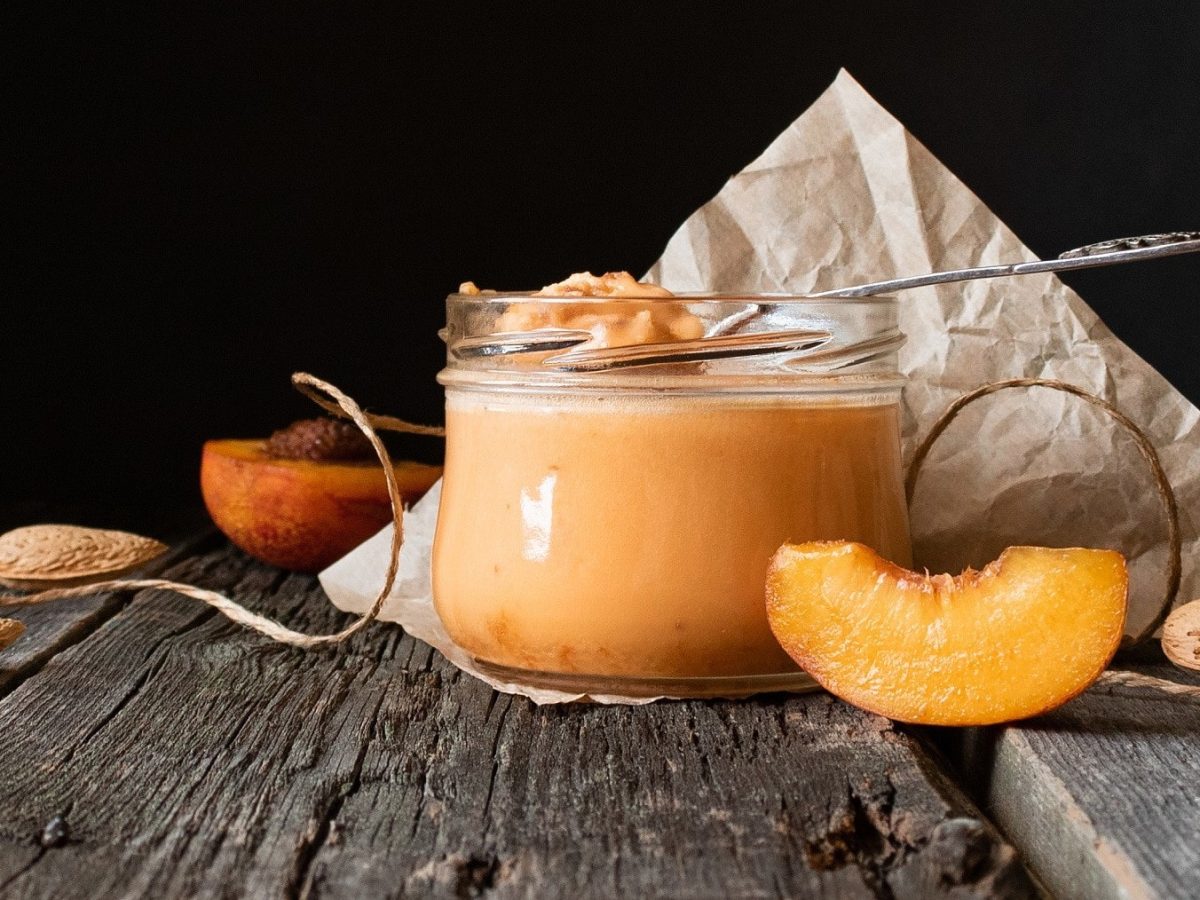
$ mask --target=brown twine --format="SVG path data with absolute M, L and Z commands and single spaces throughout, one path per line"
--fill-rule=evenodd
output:
M 1111 687 L 1115 686 L 1138 687 L 1143 687 L 1178 696 L 1200 697 L 1200 686 L 1183 684 L 1126 670 L 1109 670 L 1102 673 L 1091 687 Z
M 372 428 L 378 430 L 444 437 L 446 428 L 440 426 L 431 426 L 412 423 L 390 416 L 369 413 L 359 410 L 362 415 Z M 331 387 L 324 382 L 319 382 L 320 388 L 316 384 L 319 380 L 303 373 L 296 373 L 291 380 L 298 391 L 327 412 L 341 418 L 354 418 L 339 405 L 321 396 L 319 391 Z M 302 377 L 313 381 L 299 381 Z
M 17 598 L 4 598 L 0 603 L 7 606 L 31 605 L 54 600 L 88 596 L 104 591 L 156 589 L 169 590 L 201 601 L 216 609 L 232 621 L 265 635 L 275 641 L 296 647 L 309 648 L 340 643 L 359 631 L 376 618 L 393 587 L 398 570 L 403 534 L 402 530 L 403 502 L 389 454 L 376 432 L 376 428 L 430 435 L 444 434 L 444 429 L 410 424 L 391 417 L 373 416 L 364 412 L 355 401 L 334 386 L 308 373 L 294 373 L 291 381 L 299 391 L 325 409 L 354 422 L 369 440 L 383 467 L 394 522 L 388 566 L 383 585 L 368 611 L 349 626 L 334 634 L 311 635 L 296 631 L 251 611 L 219 593 L 190 585 L 159 579 L 115 580 L 68 588 L 53 589 Z M 334 399 L 327 400 L 322 393 Z
M 1166 594 L 1160 608 L 1150 623 L 1139 633 L 1127 641 L 1130 646 L 1139 644 L 1152 636 L 1168 615 L 1174 603 L 1181 581 L 1181 541 L 1176 497 L 1153 445 L 1144 432 L 1118 408 L 1100 397 L 1072 384 L 1048 379 L 1023 378 L 988 383 L 961 396 L 948 407 L 915 451 L 908 472 L 905 485 L 907 502 L 911 504 L 919 471 L 933 445 L 958 414 L 971 403 L 985 396 L 1005 389 L 1035 387 L 1043 387 L 1071 394 L 1102 410 L 1130 433 L 1140 454 L 1152 471 L 1159 496 L 1166 513 L 1169 550 L 1169 563 Z

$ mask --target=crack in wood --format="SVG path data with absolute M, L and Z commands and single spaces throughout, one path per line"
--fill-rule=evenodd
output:
M 365 739 L 361 742 L 350 772 L 349 780 L 333 793 L 325 810 L 319 818 L 319 824 L 311 838 L 298 845 L 293 871 L 286 882 L 285 895 L 292 898 L 307 898 L 313 896 L 314 865 L 320 848 L 328 843 L 333 833 L 333 825 L 346 802 L 361 790 L 362 772 L 367 753 L 376 739 L 378 715 L 385 698 L 382 691 L 370 714 Z
M 416 786 L 416 791 L 418 799 L 412 818 L 410 833 L 410 839 L 415 838 L 426 810 L 426 801 L 428 786 L 427 771 L 422 767 L 417 774 L 419 780 Z
M 72 840 L 69 829 L 68 818 L 76 802 L 71 800 L 42 828 L 41 833 L 31 842 L 37 845 L 36 853 L 27 863 L 16 870 L 11 875 L 0 882 L 0 896 L 4 896 L 7 889 L 10 885 L 31 871 L 50 855 L 51 851 L 63 846 Z M 60 832 L 48 838 L 47 832 L 57 821 L 61 823 L 59 826 Z
M 501 875 L 501 862 L 492 854 L 485 855 L 471 855 L 455 862 L 458 872 L 458 876 L 455 885 L 455 897 L 460 898 L 474 898 L 482 896 L 495 887 Z
M 903 860 L 904 849 L 917 849 L 917 845 L 905 845 L 902 835 L 897 835 L 891 828 L 890 816 L 886 807 L 896 792 L 889 779 L 887 792 L 882 796 L 864 792 L 864 787 L 847 780 L 844 807 L 832 820 L 827 831 L 817 838 L 806 841 L 804 849 L 809 865 L 818 870 L 836 870 L 848 865 L 855 865 L 863 872 L 864 881 L 876 896 L 890 898 L 884 874 Z
M 494 792 L 500 764 L 501 741 L 505 721 L 514 701 L 514 696 L 506 694 L 504 698 L 505 702 L 498 715 L 491 748 L 492 765 L 483 808 L 482 823 L 485 835 L 488 826 L 492 800 Z M 496 697 L 489 699 L 488 714 L 485 718 L 485 722 L 490 720 L 490 712 L 495 706 Z
M 211 754 L 191 786 L 184 795 L 182 799 L 186 801 L 197 792 L 220 761 L 220 757 L 215 754 Z M 255 711 L 248 708 L 239 718 L 224 743 L 227 749 L 233 749 L 236 742 L 253 719 Z
M 142 690 L 151 679 L 165 664 L 166 652 L 156 654 L 157 658 L 147 664 L 144 670 L 130 687 L 117 701 L 112 708 L 93 724 L 80 739 L 69 747 L 59 764 L 64 767 L 69 765 L 80 750 L 86 749 L 97 735 L 115 721 L 126 707 Z
M 16 870 L 9 876 L 0 882 L 0 894 L 6 891 L 8 887 L 33 870 L 36 865 L 46 856 L 48 849 L 44 847 L 39 846 L 35 855 L 25 864 Z

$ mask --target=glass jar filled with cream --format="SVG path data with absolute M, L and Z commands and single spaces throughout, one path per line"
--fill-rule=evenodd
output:
M 901 464 L 897 316 L 892 298 L 820 299 L 789 295 L 673 294 L 621 275 L 577 276 L 536 293 L 479 292 L 469 285 L 447 299 L 447 366 L 438 378 L 446 387 L 447 459 L 433 554 L 434 604 L 450 636 L 492 674 L 507 680 L 592 694 L 727 696 L 806 685 L 807 680 L 775 641 L 767 624 L 764 589 L 768 560 L 783 542 L 823 539 L 858 540 L 903 566 L 911 555 Z

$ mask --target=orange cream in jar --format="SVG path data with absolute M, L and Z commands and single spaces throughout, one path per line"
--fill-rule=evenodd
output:
M 479 660 L 507 668 L 612 679 L 752 677 L 796 671 L 767 626 L 763 588 L 769 558 L 784 541 L 847 539 L 863 542 L 899 564 L 911 562 L 906 509 L 901 475 L 898 392 L 683 390 L 647 371 L 596 390 L 585 382 L 540 383 L 537 369 L 517 383 L 447 381 L 445 476 L 433 556 L 434 600 L 450 637 Z M 571 293 L 526 295 L 499 314 L 494 331 L 515 332 L 545 327 L 586 329 L 597 346 L 693 339 L 704 334 L 704 323 L 684 305 L 621 280 L 622 302 L 540 303 L 538 297 L 597 296 Z M 581 276 L 572 276 L 573 289 L 598 289 Z

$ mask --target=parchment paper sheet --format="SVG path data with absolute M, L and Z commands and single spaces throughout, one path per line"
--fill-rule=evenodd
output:
M 678 230 L 647 277 L 675 291 L 815 291 L 926 271 L 1036 259 L 997 217 L 844 71 L 810 108 Z M 942 437 L 923 467 L 912 509 L 915 559 L 932 570 L 958 572 L 966 564 L 981 566 L 1011 543 L 1112 547 L 1125 552 L 1131 564 L 1131 633 L 1149 620 L 1165 589 L 1167 551 L 1164 519 L 1148 472 L 1128 437 L 1087 404 L 1059 392 L 1022 389 L 1001 392 L 968 407 Z M 1184 545 L 1181 602 L 1197 597 L 1197 520 L 1200 513 L 1200 413 L 1177 390 L 1110 332 L 1080 298 L 1052 275 L 1033 275 L 911 290 L 901 293 L 900 327 L 908 336 L 899 367 L 909 380 L 904 392 L 906 453 L 955 397 L 986 382 L 1019 377 L 1053 378 L 1077 385 L 1109 399 L 1149 433 L 1178 496 Z M 435 488 L 406 517 L 401 576 L 382 615 L 438 649 L 463 670 L 483 678 L 444 632 L 431 605 L 428 564 L 440 489 Z M 387 562 L 390 527 L 321 574 L 321 582 L 335 604 L 345 611 L 364 612 L 380 585 Z M 500 691 L 523 694 L 540 703 L 569 701 L 578 696 L 483 679 Z M 621 697 L 591 697 L 598 702 L 648 702 Z M 1127 302 L 1152 306 L 1153 296 L 1130 296 Z M 1081 235 L 1080 244 L 1113 236 Z

